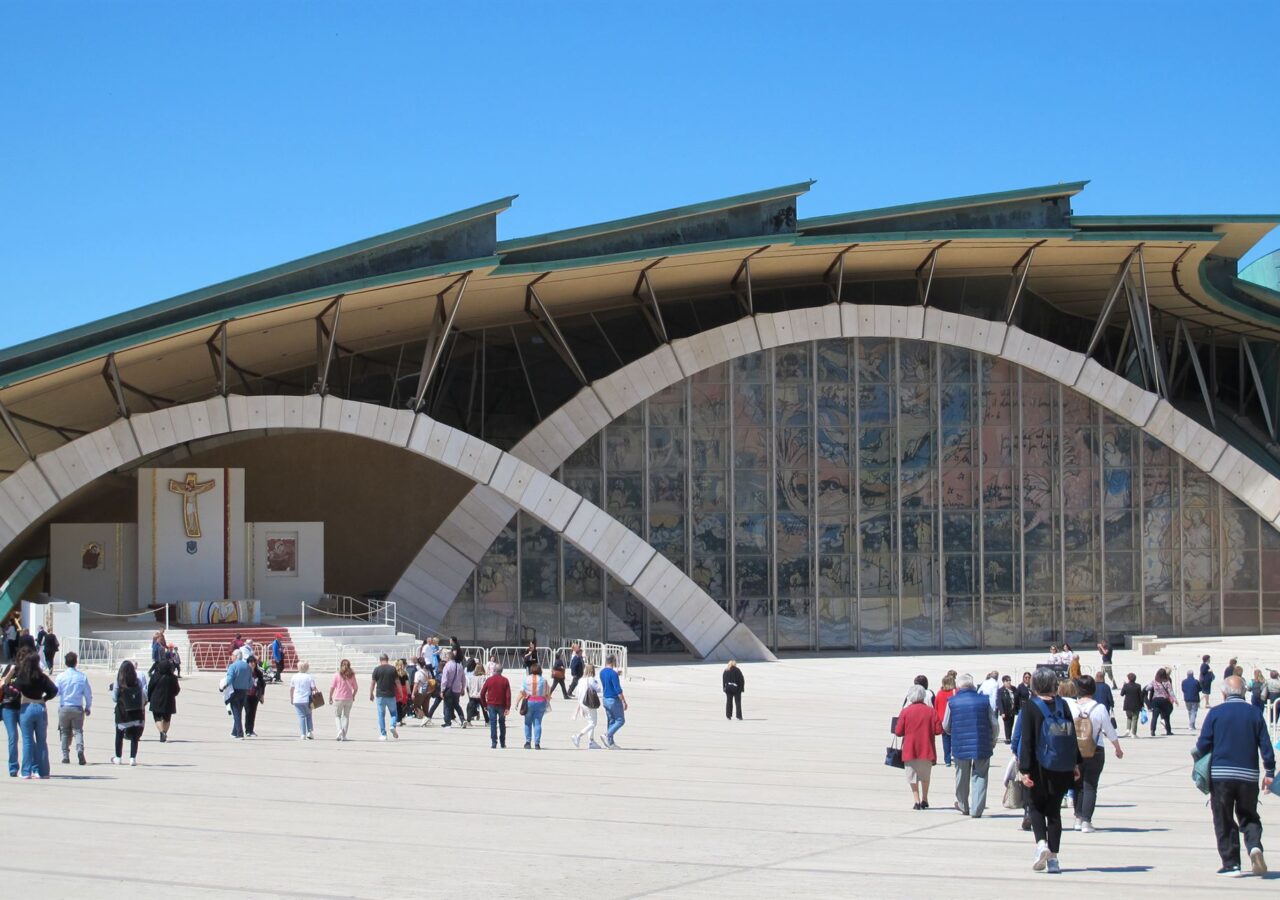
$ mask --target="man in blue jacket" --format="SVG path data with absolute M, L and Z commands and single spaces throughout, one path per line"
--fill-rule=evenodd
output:
M 963 815 L 980 818 L 985 808 L 990 760 L 993 751 L 996 722 L 996 715 L 986 696 L 977 692 L 972 674 L 962 674 L 956 678 L 956 692 L 948 703 L 943 722 L 943 730 L 952 736 L 952 754 L 956 772 L 956 809 Z
M 1200 706 L 1201 695 L 1200 682 L 1191 670 L 1187 670 L 1187 675 L 1181 684 L 1181 688 L 1186 706 L 1189 722 L 1189 726 L 1193 731 L 1197 726 L 1197 719 Z
M 1222 689 L 1224 702 L 1210 710 L 1206 716 L 1193 756 L 1198 759 L 1208 752 L 1213 754 L 1210 769 L 1211 789 L 1210 800 L 1222 866 L 1216 874 L 1229 876 L 1239 874 L 1241 865 L 1240 839 L 1243 834 L 1253 873 L 1260 876 L 1267 872 L 1261 839 L 1262 825 L 1257 809 L 1259 794 L 1259 755 L 1265 769 L 1261 787 L 1269 789 L 1275 777 L 1275 755 L 1262 713 L 1245 699 L 1245 685 L 1242 678 L 1233 676 L 1224 680 Z
M 234 739 L 243 739 L 243 714 L 249 691 L 253 684 L 253 675 L 249 665 L 239 651 L 233 654 L 232 661 L 226 670 L 225 681 L 230 694 L 228 701 L 233 717 L 232 735 Z

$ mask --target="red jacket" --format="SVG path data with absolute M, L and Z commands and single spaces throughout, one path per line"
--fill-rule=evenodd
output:
M 486 706 L 498 706 L 509 712 L 511 705 L 511 690 L 509 681 L 505 676 L 498 674 L 487 678 L 481 690 L 480 700 Z
M 934 700 L 934 710 L 940 722 L 943 721 L 950 699 L 956 692 L 952 689 L 945 689 L 938 692 Z
M 936 762 L 937 758 L 934 736 L 942 733 L 941 723 L 932 707 L 924 703 L 911 703 L 899 713 L 895 734 L 904 739 L 902 749 L 903 761 L 909 761 L 919 759 L 925 759 Z

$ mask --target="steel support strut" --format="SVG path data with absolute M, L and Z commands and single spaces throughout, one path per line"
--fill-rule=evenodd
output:
M 1118 269 L 1105 299 L 1096 324 L 1085 353 L 1086 357 L 1092 356 L 1103 335 L 1121 291 L 1124 287 L 1138 248 L 1134 247 L 1127 256 Z
M 526 287 L 525 312 L 534 322 L 539 331 L 552 347 L 583 386 L 588 385 L 589 381 L 573 353 L 567 341 L 536 292 L 535 285 L 549 274 L 545 272 Z
M 1028 248 L 1011 269 L 1012 280 L 1006 303 L 1006 324 L 1011 324 L 1015 314 L 1017 306 L 1031 267 L 1035 251 L 1045 241 L 1040 241 Z
M 341 312 L 343 295 L 339 294 L 316 318 L 317 328 L 317 343 L 323 345 L 322 355 L 318 360 L 318 377 L 315 392 L 323 396 L 327 393 L 329 375 L 336 345 Z M 333 323 L 331 328 L 326 328 L 324 318 L 331 310 L 333 314 Z
M 1181 330 L 1187 349 L 1190 365 L 1195 374 L 1202 396 L 1205 407 L 1212 427 L 1216 432 L 1216 418 L 1210 393 L 1195 345 L 1192 339 L 1188 328 L 1184 322 L 1178 320 L 1175 330 L 1175 341 L 1177 328 Z M 1210 352 L 1213 353 L 1213 348 L 1210 344 Z
M 471 272 L 467 271 L 443 290 L 436 296 L 436 315 L 440 320 L 438 324 L 433 320 L 433 326 L 428 335 L 418 379 L 418 383 L 410 406 L 415 412 L 420 411 L 433 377 L 438 367 L 455 320 L 462 303 Z M 455 285 L 459 288 L 454 305 L 447 315 L 444 312 L 444 297 Z
M 1277 433 L 1276 424 L 1273 418 L 1263 380 L 1247 338 L 1241 335 L 1240 340 L 1240 351 L 1246 360 L 1253 382 L 1259 404 L 1261 406 L 1268 433 L 1273 441 L 1277 441 Z
M 115 402 L 119 413 L 121 417 L 127 419 L 131 414 L 126 402 L 121 380 L 114 353 L 109 353 L 104 363 L 102 375 Z
M 832 298 L 832 302 L 839 304 L 843 299 L 842 295 L 845 276 L 845 264 L 844 259 L 846 254 L 857 247 L 856 243 L 843 248 L 826 270 L 823 276 L 823 282 Z M 833 272 L 836 276 L 834 289 L 830 286 Z
M 927 306 L 931 287 L 933 281 L 938 253 L 950 241 L 942 241 L 932 248 L 915 272 L 918 298 L 921 306 Z
M 21 450 L 29 459 L 34 460 L 36 457 L 30 448 L 10 413 L 2 402 L 0 405 L 0 421 Z
M 746 315 L 754 315 L 754 301 L 750 262 L 752 258 L 769 249 L 769 244 L 753 251 L 745 257 L 736 270 L 730 284 L 730 290 L 738 299 L 743 308 Z M 745 276 L 745 299 L 738 289 L 738 281 Z
M 669 338 L 661 312 L 656 294 L 648 274 L 650 270 L 654 268 L 667 257 L 661 257 L 643 268 L 637 280 L 633 295 L 641 309 L 643 315 L 655 337 L 661 344 L 669 343 Z M 642 294 L 647 295 L 647 300 Z

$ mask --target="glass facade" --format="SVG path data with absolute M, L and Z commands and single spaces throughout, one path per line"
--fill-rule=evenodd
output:
M 910 340 L 840 339 L 781 347 L 744 356 L 670 387 L 611 423 L 567 460 L 557 477 L 642 536 L 773 648 L 869 650 L 1041 646 L 1060 639 L 1086 643 L 1105 635 L 1251 633 L 1280 628 L 1280 535 L 1204 473 L 1132 425 L 1046 377 L 968 350 Z M 596 565 L 541 524 L 521 513 L 497 540 L 451 608 L 444 631 L 481 643 L 564 637 L 601 639 L 651 651 L 680 648 L 673 634 Z

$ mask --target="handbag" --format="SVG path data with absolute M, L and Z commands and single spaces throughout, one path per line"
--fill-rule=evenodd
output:
M 1149 716 L 1148 712 L 1145 708 L 1141 710 L 1139 718 L 1140 724 L 1146 725 L 1149 721 Z
M 1015 778 L 1009 781 L 1005 788 L 1002 804 L 1004 808 L 1014 810 L 1020 810 L 1024 808 L 1025 804 L 1025 786 L 1020 778 Z
M 318 690 L 313 690 L 310 699 L 310 704 L 313 709 L 317 709 L 325 705 L 325 700 L 323 694 Z
M 886 748 L 884 763 L 887 766 L 900 769 L 905 769 L 905 764 L 903 757 L 902 750 L 897 738 L 895 738 L 892 744 Z
M 521 716 L 528 714 L 528 698 L 522 698 L 519 703 L 518 711 Z

